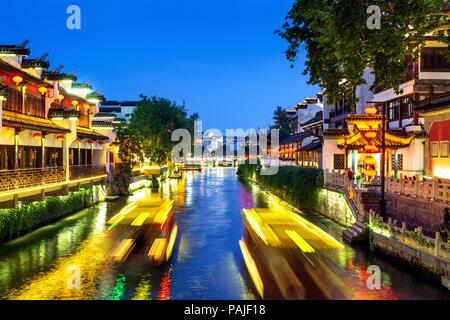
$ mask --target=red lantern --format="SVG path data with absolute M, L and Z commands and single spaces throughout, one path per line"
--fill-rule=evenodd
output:
M 105 142 L 101 140 L 99 141 L 98 142 L 99 145 L 103 145 L 104 143 Z
M 94 142 L 94 141 L 90 139 L 87 141 L 89 144 L 93 144 Z
M 74 142 L 79 143 L 82 141 L 78 138 L 77 137 L 74 141 Z
M 57 135 L 57 140 L 60 142 L 64 141 L 64 136 L 60 136 L 62 135 L 58 136 Z
M 37 140 L 42 139 L 42 134 L 40 133 L 34 133 L 33 135 L 33 139 L 34 138 Z

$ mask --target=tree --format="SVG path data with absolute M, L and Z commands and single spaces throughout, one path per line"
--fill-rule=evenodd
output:
M 291 131 L 289 116 L 286 110 L 279 106 L 277 106 L 277 107 L 273 113 L 273 115 L 274 125 L 270 126 L 270 129 L 278 129 L 281 137 L 290 135 Z
M 309 84 L 320 84 L 326 92 L 328 101 L 337 101 L 345 92 L 346 88 L 340 85 L 345 81 L 353 88 L 364 83 L 363 74 L 365 67 L 371 67 L 376 79 L 372 89 L 377 85 L 382 84 L 389 88 L 394 88 L 399 93 L 399 87 L 407 71 L 407 59 L 412 56 L 412 61 L 417 61 L 420 50 L 424 47 L 427 34 L 431 33 L 444 43 L 450 44 L 450 36 L 447 31 L 450 27 L 450 13 L 447 1 L 437 0 L 375 0 L 296 0 L 288 14 L 282 31 L 275 32 L 290 43 L 285 55 L 293 67 L 302 45 L 306 51 L 306 60 L 303 74 L 309 75 Z M 380 29 L 368 29 L 367 20 L 372 16 L 366 12 L 370 5 L 377 5 L 381 12 Z M 450 48 L 445 54 L 450 59 Z
M 184 105 L 180 106 L 166 99 L 154 96 L 149 98 L 141 94 L 142 101 L 137 105 L 128 119 L 128 123 L 120 125 L 116 130 L 117 134 L 117 141 L 119 145 L 119 158 L 124 162 L 128 164 L 130 169 L 138 160 L 142 161 L 146 160 L 154 164 L 161 165 L 167 164 L 170 160 L 171 151 L 176 142 L 171 142 L 171 134 L 176 129 L 183 128 L 193 132 L 194 121 L 200 116 L 196 113 L 187 118 L 187 110 Z

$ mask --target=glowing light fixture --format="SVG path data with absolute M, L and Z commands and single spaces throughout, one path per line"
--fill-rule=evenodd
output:
M 12 78 L 14 79 L 13 80 L 16 84 L 17 85 L 18 85 L 23 82 L 23 78 L 20 76 L 16 76 Z
M 79 103 L 77 100 L 73 100 L 72 103 L 72 105 L 76 107 L 77 105 L 78 107 Z
M 57 135 L 57 140 L 60 142 L 64 141 L 64 136 L 60 136 L 62 135 L 58 136 Z
M 371 165 L 375 165 L 376 163 L 376 159 L 372 157 L 365 157 L 364 162 L 366 163 L 364 164 Z
M 375 138 L 377 135 L 375 131 L 369 131 L 365 133 L 365 136 L 368 138 Z
M 365 110 L 365 113 L 372 116 L 376 114 L 378 111 L 379 110 L 375 107 L 373 106 L 369 106 L 371 107 L 367 107 Z
M 60 101 L 58 102 L 63 102 L 61 101 L 65 98 L 64 95 L 61 94 L 56 98 Z
M 376 175 L 376 171 L 371 169 L 367 170 L 363 173 L 367 176 L 370 177 L 374 177 Z
M 375 145 L 371 144 L 367 144 L 367 146 L 366 144 L 364 148 L 366 152 L 367 151 L 372 151 L 372 152 L 377 150 L 377 147 Z
M 46 92 L 47 94 L 48 89 L 45 87 L 41 87 L 37 90 L 43 95 L 45 95 Z

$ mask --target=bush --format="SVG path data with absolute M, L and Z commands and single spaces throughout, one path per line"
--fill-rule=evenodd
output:
M 47 221 L 75 212 L 80 210 L 85 207 L 86 201 L 89 197 L 90 193 L 88 189 L 84 189 L 79 192 L 72 192 L 67 196 L 50 196 L 46 197 L 45 201 L 27 202 L 22 203 L 19 208 L 13 209 L 0 209 L 0 242 L 6 240 L 10 240 L 26 232 Z
M 312 168 L 286 167 L 280 167 L 278 173 L 274 175 L 260 175 L 260 165 L 241 164 L 237 172 L 238 175 L 244 178 L 254 179 L 262 187 L 268 190 L 297 208 L 319 210 L 319 195 L 320 191 L 323 187 L 323 170 Z

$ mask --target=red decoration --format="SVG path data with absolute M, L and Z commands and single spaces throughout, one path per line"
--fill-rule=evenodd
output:
M 62 135 L 58 136 L 57 135 L 57 140 L 61 142 L 64 140 L 64 136 L 60 136 Z
M 87 141 L 89 144 L 93 144 L 94 142 L 94 141 L 90 139 Z
M 99 141 L 98 142 L 99 145 L 103 145 L 105 143 L 101 140 Z
M 40 133 L 34 133 L 33 136 L 33 138 L 37 139 L 41 139 L 42 138 L 42 134 Z

